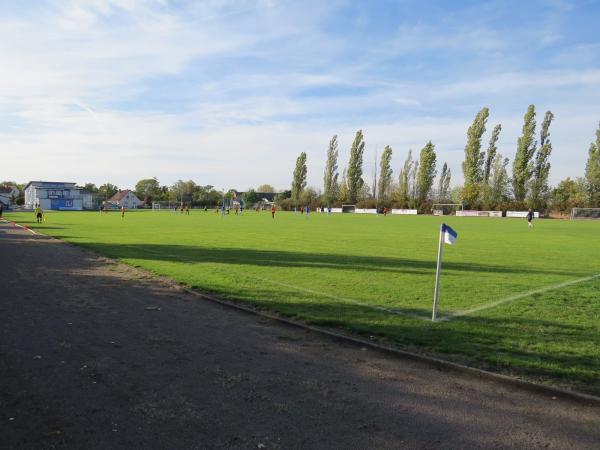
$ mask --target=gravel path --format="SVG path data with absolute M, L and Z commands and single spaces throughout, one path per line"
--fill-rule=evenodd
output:
M 267 449 L 505 448 L 600 449 L 600 408 L 535 393 L 431 367 L 426 364 L 395 357 L 203 300 L 172 285 L 59 241 L 0 223 L 0 448 L 173 449 L 204 448 Z

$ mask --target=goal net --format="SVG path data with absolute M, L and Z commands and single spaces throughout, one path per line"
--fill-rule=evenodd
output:
M 463 211 L 463 204 L 443 203 L 434 203 L 432 206 L 432 213 L 435 215 L 455 215 L 457 211 Z
M 169 210 L 173 210 L 175 207 L 180 205 L 180 202 L 162 201 L 155 201 L 157 202 L 152 202 L 152 210 L 154 211 Z
M 342 205 L 342 213 L 355 213 L 356 207 L 355 205 Z
M 571 219 L 600 219 L 600 208 L 573 208 L 571 212 Z

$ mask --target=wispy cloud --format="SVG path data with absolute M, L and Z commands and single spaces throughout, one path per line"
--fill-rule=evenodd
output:
M 392 144 L 395 167 L 399 167 L 409 147 L 418 150 L 430 139 L 436 143 L 442 161 L 448 161 L 458 182 L 466 129 L 475 113 L 484 105 L 492 108 L 492 122 L 502 121 L 501 151 L 512 157 L 523 113 L 530 102 L 556 113 L 552 134 L 554 146 L 552 180 L 581 174 L 588 144 L 599 118 L 600 61 L 597 57 L 598 37 L 585 31 L 590 9 L 598 13 L 599 7 L 557 0 L 541 1 L 519 7 L 523 16 L 514 16 L 514 4 L 504 2 L 431 4 L 409 1 L 384 5 L 342 1 L 328 2 L 244 1 L 171 2 L 167 0 L 55 1 L 5 10 L 0 20 L 0 149 L 3 155 L 3 176 L 24 181 L 33 178 L 61 178 L 132 186 L 138 178 L 156 175 L 166 184 L 187 176 L 200 182 L 246 187 L 268 181 L 282 188 L 288 185 L 293 163 L 300 150 L 309 152 L 309 183 L 320 185 L 327 142 L 334 133 L 339 135 L 343 159 L 357 128 L 365 131 L 368 152 Z

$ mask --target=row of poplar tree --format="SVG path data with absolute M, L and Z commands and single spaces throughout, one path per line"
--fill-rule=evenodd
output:
M 357 131 L 350 152 L 349 161 L 339 180 L 337 134 L 330 140 L 327 152 L 322 195 L 318 196 L 315 190 L 306 187 L 307 171 L 307 156 L 303 151 L 297 159 L 292 181 L 290 204 L 316 202 L 322 205 L 338 205 L 342 203 L 427 209 L 432 202 L 447 202 L 462 203 L 468 209 L 504 209 L 529 207 L 538 210 L 555 209 L 562 210 L 572 207 L 600 207 L 600 125 L 596 133 L 596 140 L 590 145 L 584 178 L 562 180 L 556 188 L 551 189 L 548 182 L 551 165 L 552 144 L 550 140 L 550 127 L 554 117 L 552 111 L 546 111 L 539 130 L 539 141 L 536 137 L 536 113 L 534 104 L 529 106 L 524 116 L 522 133 L 517 142 L 517 149 L 513 159 L 511 177 L 508 172 L 510 160 L 499 153 L 497 147 L 502 128 L 500 123 L 493 127 L 485 151 L 482 144 L 489 116 L 489 108 L 485 107 L 478 112 L 468 130 L 462 169 L 464 177 L 464 185 L 450 188 L 451 172 L 445 162 L 437 181 L 437 157 L 434 144 L 430 141 L 421 149 L 418 159 L 414 159 L 410 149 L 396 180 L 391 167 L 392 147 L 385 146 L 378 166 L 379 180 L 376 172 L 371 187 L 363 179 L 363 160 L 365 144 L 362 130 Z

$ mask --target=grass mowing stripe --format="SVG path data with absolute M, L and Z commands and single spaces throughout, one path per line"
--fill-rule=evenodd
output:
M 576 279 L 545 287 L 532 290 L 496 301 L 475 307 L 470 309 L 449 314 L 444 317 L 439 319 L 439 321 L 448 321 L 469 315 L 473 313 L 497 307 L 497 306 L 508 303 L 513 301 L 531 296 L 536 294 L 548 292 L 591 280 L 600 277 L 600 273 L 586 277 Z
M 362 302 L 358 300 L 342 297 L 335 296 L 324 292 L 317 291 L 304 287 L 300 288 L 296 285 L 277 281 L 271 279 L 249 274 L 231 269 L 229 269 L 230 272 L 242 277 L 265 282 L 274 285 L 298 290 L 298 289 L 311 294 L 347 303 L 364 307 L 368 309 L 385 312 L 393 314 L 405 316 L 422 320 L 429 320 L 428 317 L 410 313 L 398 309 L 388 308 Z M 162 254 L 159 252 L 146 249 L 144 252 L 154 254 Z
M 426 316 L 421 316 L 396 309 L 388 308 L 371 304 L 369 304 L 353 299 L 343 297 L 339 297 L 323 292 L 316 291 L 305 287 L 301 287 L 300 290 L 311 294 L 363 307 L 377 311 L 387 312 L 388 313 L 405 316 L 422 320 L 428 320 Z M 238 275 L 279 286 L 299 290 L 298 286 L 269 279 L 241 272 L 233 271 L 232 272 Z

